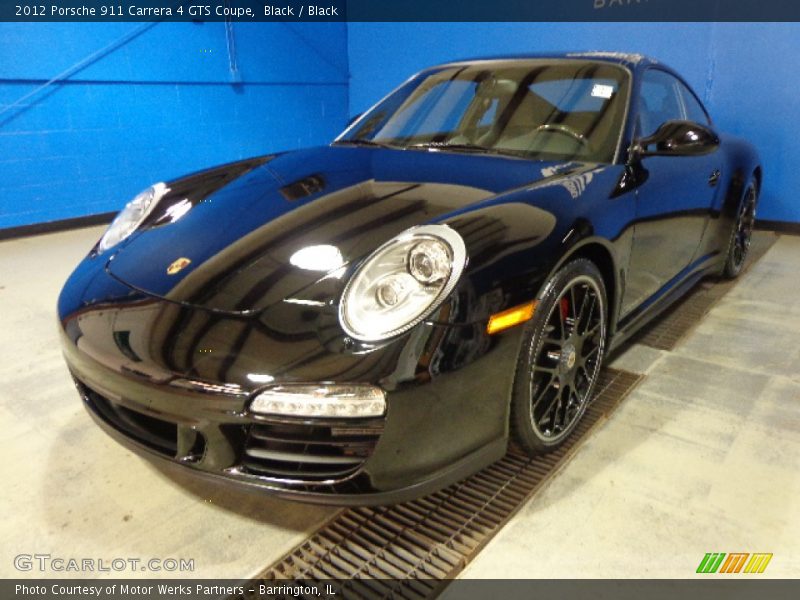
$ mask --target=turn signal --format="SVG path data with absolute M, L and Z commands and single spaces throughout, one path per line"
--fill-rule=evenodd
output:
M 353 384 L 284 384 L 270 387 L 258 394 L 250 405 L 250 411 L 260 415 L 273 415 L 293 417 L 354 418 L 381 417 L 386 411 L 385 393 L 380 389 L 372 386 Z
M 536 302 L 532 301 L 492 315 L 489 319 L 486 332 L 490 335 L 495 334 L 529 320 L 532 318 L 536 306 Z

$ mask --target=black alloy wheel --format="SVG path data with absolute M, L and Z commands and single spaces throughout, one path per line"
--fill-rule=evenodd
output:
M 741 273 L 751 246 L 752 235 L 755 227 L 755 216 L 758 193 L 754 183 L 750 183 L 746 191 L 736 218 L 723 271 L 723 276 L 730 279 L 736 278 Z
M 561 444 L 577 425 L 592 397 L 605 353 L 607 322 L 606 291 L 602 276 L 594 263 L 586 259 L 578 259 L 569 263 L 557 272 L 545 286 L 539 298 L 533 318 L 528 324 L 518 360 L 511 409 L 511 423 L 516 441 L 531 454 L 540 454 L 553 450 Z

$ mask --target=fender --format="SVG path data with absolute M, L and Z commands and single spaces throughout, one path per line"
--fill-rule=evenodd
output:
M 707 246 L 723 248 L 727 246 L 729 237 L 743 199 L 748 183 L 755 178 L 759 193 L 762 188 L 763 173 L 758 154 L 748 143 L 735 137 L 724 134 L 720 136 L 727 151 L 727 161 L 723 167 L 729 174 L 727 181 L 727 188 L 724 194 L 720 194 L 717 206 L 713 207 L 711 215 L 712 222 L 707 233 Z
M 624 276 L 619 266 L 620 261 L 615 248 L 608 240 L 585 231 L 583 223 L 575 227 L 571 231 L 580 232 L 567 242 L 564 246 L 563 255 L 552 267 L 540 285 L 541 287 L 554 276 L 556 272 L 569 262 L 578 258 L 587 258 L 593 261 L 603 275 L 607 296 L 610 314 L 608 332 L 610 336 L 614 334 L 619 317 L 620 301 Z

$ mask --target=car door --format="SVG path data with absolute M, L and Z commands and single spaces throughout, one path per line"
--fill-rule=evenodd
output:
M 651 298 L 667 291 L 680 277 L 694 261 L 705 229 L 708 223 L 719 177 L 720 152 L 715 151 L 708 154 L 695 156 L 649 156 L 641 158 L 637 168 L 642 174 L 641 183 L 636 192 L 636 220 L 623 311 L 628 312 Z M 637 137 L 647 137 L 656 132 L 663 123 L 672 120 L 706 121 L 700 125 L 709 126 L 707 114 L 691 91 L 678 79 L 666 71 L 651 68 L 644 73 L 638 98 Z

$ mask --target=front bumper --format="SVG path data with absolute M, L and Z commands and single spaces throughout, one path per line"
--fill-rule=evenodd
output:
M 96 423 L 110 436 L 125 447 L 168 469 L 190 470 L 195 476 L 225 485 L 231 484 L 252 490 L 265 492 L 282 498 L 316 504 L 342 506 L 393 504 L 410 500 L 433 492 L 468 476 L 483 467 L 497 460 L 505 453 L 506 444 L 504 439 L 495 440 L 454 463 L 411 484 L 388 490 L 379 490 L 371 486 L 367 478 L 359 476 L 334 484 L 321 484 L 317 482 L 293 483 L 247 473 L 239 468 L 208 470 L 201 467 L 194 461 L 182 461 L 170 458 L 122 431 L 96 409 L 93 402 L 84 395 L 83 386 L 77 384 L 87 410 Z
M 463 328 L 422 324 L 397 343 L 357 355 L 314 341 L 308 336 L 280 339 L 242 321 L 170 304 L 166 301 L 116 293 L 117 300 L 96 305 L 86 302 L 71 309 L 62 296 L 60 310 L 63 353 L 87 409 L 97 422 L 116 439 L 138 453 L 208 476 L 298 500 L 339 505 L 390 503 L 412 498 L 451 484 L 501 457 L 507 447 L 509 399 L 521 329 L 510 330 L 467 352 Z M 304 381 L 372 384 L 386 390 L 387 413 L 382 419 L 268 418 L 250 413 L 247 405 L 264 386 L 246 381 L 247 372 L 276 373 L 275 383 Z M 182 359 L 186 338 L 204 327 L 212 327 L 213 348 L 229 348 L 229 354 L 209 357 L 200 351 L 195 358 Z M 244 329 L 250 333 L 249 343 L 238 347 L 235 339 Z M 224 369 L 230 377 L 213 380 L 206 375 Z M 308 358 L 297 361 L 299 343 Z
M 397 503 L 429 493 L 457 481 L 500 458 L 506 450 L 506 428 L 498 428 L 491 437 L 490 429 L 480 426 L 486 439 L 469 442 L 453 433 L 445 421 L 441 427 L 442 434 L 426 440 L 431 433 L 428 428 L 420 436 L 411 420 L 402 418 L 402 398 L 392 403 L 385 419 L 353 420 L 266 418 L 248 414 L 244 407 L 248 399 L 210 393 L 204 397 L 163 387 L 159 389 L 112 372 L 85 356 L 76 356 L 77 349 L 67 353 L 67 360 L 85 408 L 98 424 L 119 443 L 157 462 L 179 465 L 198 474 L 301 501 L 337 505 Z M 431 457 L 430 448 L 437 448 L 436 455 Z M 449 439 L 446 449 L 440 446 Z

